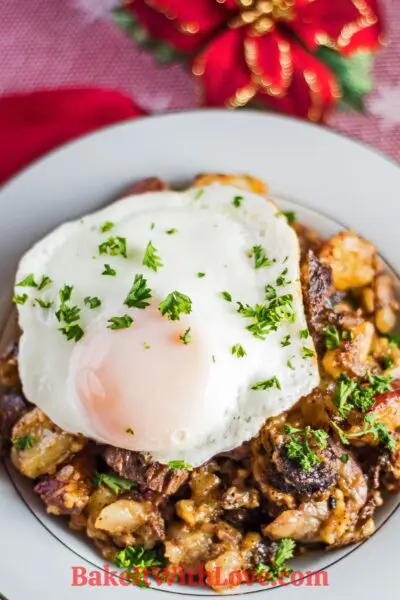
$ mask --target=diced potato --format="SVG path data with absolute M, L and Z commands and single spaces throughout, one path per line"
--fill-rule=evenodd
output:
M 54 473 L 58 465 L 79 452 L 86 445 L 86 439 L 82 436 L 70 434 L 58 428 L 38 407 L 25 414 L 15 425 L 12 431 L 12 437 L 13 447 L 11 453 L 11 459 L 17 470 L 27 477 L 36 478 L 41 475 Z M 28 437 L 29 443 L 23 443 Z
M 365 240 L 352 231 L 343 231 L 333 237 L 326 243 L 322 247 L 319 255 L 322 262 L 332 268 L 333 280 L 334 287 L 338 290 L 346 290 L 366 286 L 372 282 L 376 272 L 377 260 L 376 250 L 372 243 Z

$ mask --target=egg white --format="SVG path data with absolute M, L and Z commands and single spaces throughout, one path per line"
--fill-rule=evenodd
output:
M 301 338 L 299 332 L 307 328 L 300 285 L 299 246 L 296 234 L 279 213 L 273 202 L 255 194 L 232 187 L 213 184 L 201 190 L 193 189 L 182 192 L 154 192 L 125 198 L 82 219 L 62 225 L 44 238 L 25 254 L 19 265 L 16 283 L 33 273 L 37 281 L 45 274 L 54 282 L 42 290 L 16 287 L 15 294 L 28 293 L 29 301 L 17 307 L 22 331 L 19 354 L 19 367 L 24 392 L 29 401 L 40 407 L 57 425 L 70 432 L 83 434 L 98 441 L 125 448 L 150 452 L 158 461 L 183 460 L 196 467 L 218 453 L 230 450 L 256 435 L 266 419 L 288 409 L 320 382 L 316 357 L 304 358 L 302 348 L 314 349 L 311 337 Z M 76 349 L 82 342 L 67 341 L 55 315 L 58 291 L 66 284 L 73 285 L 72 303 L 81 307 L 81 325 L 86 333 L 112 316 L 128 313 L 134 318 L 139 309 L 128 309 L 123 303 L 136 273 L 143 273 L 156 298 L 165 298 L 172 290 L 178 290 L 192 298 L 192 312 L 186 318 L 202 335 L 211 366 L 203 400 L 203 417 L 188 425 L 183 436 L 177 414 L 176 431 L 181 434 L 170 436 L 168 442 L 161 445 L 151 431 L 142 432 L 142 446 L 138 449 L 134 436 L 122 435 L 112 439 L 99 435 L 82 408 L 74 386 L 74 370 L 76 366 Z M 274 286 L 280 294 L 292 293 L 296 317 L 295 323 L 284 323 L 262 340 L 256 338 L 245 328 L 250 322 L 237 312 L 237 302 L 252 305 L 264 303 L 266 285 Z M 127 238 L 128 257 L 99 255 L 98 245 L 112 235 Z M 151 239 L 164 265 L 155 272 L 142 265 L 145 248 Z M 272 265 L 255 269 L 251 248 L 261 244 L 269 258 L 276 260 Z M 279 380 L 281 389 L 252 390 L 252 385 L 273 377 Z M 87 296 L 101 297 L 102 305 L 98 310 L 89 310 L 82 301 Z M 242 359 L 234 356 L 230 350 L 234 344 L 241 344 L 247 353 Z M 34 303 L 36 297 L 56 302 L 50 309 L 44 309 Z M 115 278 L 102 275 L 105 262 L 117 271 Z M 106 220 L 115 223 L 111 232 L 101 233 L 100 227 Z M 276 282 L 285 268 L 287 284 L 276 288 Z M 222 298 L 221 291 L 227 291 L 234 301 L 228 302 Z M 283 347 L 281 341 L 289 334 L 291 344 Z M 241 196 L 240 208 L 233 204 L 234 196 Z M 158 409 L 153 419 L 163 419 Z M 151 397 L 148 406 L 142 408 L 151 412 Z M 169 229 L 177 229 L 176 233 L 167 235 Z M 157 364 L 153 364 L 156 384 Z M 188 388 L 187 396 L 190 403 L 191 392 Z

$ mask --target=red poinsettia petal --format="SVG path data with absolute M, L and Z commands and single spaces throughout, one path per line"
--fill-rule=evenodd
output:
M 244 39 L 245 33 L 243 29 L 228 29 L 216 37 L 202 53 L 196 57 L 193 63 L 193 73 L 198 76 L 202 87 L 202 103 L 209 106 L 224 106 L 232 107 L 245 105 L 254 96 L 256 89 L 252 82 L 252 78 L 244 56 Z
M 276 30 L 260 35 L 250 29 L 244 41 L 245 47 L 245 55 L 246 61 L 253 75 L 253 81 L 268 93 L 274 96 L 281 96 L 290 84 L 293 71 L 293 65 L 289 40 L 285 38 Z
M 307 0 L 296 0 L 296 19 L 289 24 L 311 51 L 321 45 L 325 45 L 333 47 L 345 55 L 358 50 L 375 50 L 381 43 L 382 25 L 378 5 L 378 0 L 315 0 L 311 2 Z
M 207 34 L 226 21 L 231 16 L 231 12 L 220 3 L 213 0 L 197 0 L 193 1 L 171 0 L 144 0 L 147 5 L 161 13 L 170 20 L 174 21 L 177 28 L 185 33 L 192 34 L 198 33 Z
M 135 0 L 124 6 L 125 10 L 131 12 L 139 21 L 147 33 L 152 37 L 163 41 L 182 53 L 191 53 L 197 50 L 203 41 L 205 34 L 200 31 L 192 34 L 186 33 L 179 29 L 179 24 L 169 19 L 159 12 L 150 7 L 142 0 Z
M 317 122 L 322 121 L 337 100 L 341 95 L 334 75 L 329 68 L 297 44 L 291 43 L 294 68 L 292 81 L 290 86 L 283 97 L 279 98 L 271 96 L 261 90 L 257 95 L 257 99 L 273 109 Z

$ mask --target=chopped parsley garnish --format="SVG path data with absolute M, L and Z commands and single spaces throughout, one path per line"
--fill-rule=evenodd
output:
M 155 228 L 155 224 L 153 221 L 150 225 L 150 229 L 153 230 Z
M 285 347 L 291 345 L 291 336 L 292 335 L 288 334 L 281 340 L 281 347 Z
M 105 221 L 100 227 L 100 232 L 103 233 L 110 231 L 114 226 L 115 225 L 114 223 L 110 221 Z
M 302 347 L 301 352 L 302 352 L 302 356 L 304 359 L 307 358 L 312 358 L 314 355 L 314 351 L 311 349 L 306 347 Z
M 101 307 L 101 300 L 97 297 L 91 297 L 89 296 L 84 298 L 84 304 L 91 309 L 94 309 L 99 307 L 100 305 Z
M 304 329 L 299 332 L 300 339 L 307 339 L 309 337 L 309 333 L 308 329 Z
M 19 295 L 14 295 L 12 299 L 12 302 L 16 304 L 21 305 L 25 304 L 28 299 L 28 295 L 26 294 L 23 294 Z
M 338 329 L 334 326 L 329 326 L 324 329 L 324 335 L 325 345 L 328 350 L 330 350 L 335 349 L 339 347 L 341 342 L 340 337 L 340 335 Z
M 285 279 L 288 272 L 288 268 L 285 268 L 280 275 L 276 280 L 276 285 L 279 287 L 290 284 L 291 283 L 290 280 Z
M 291 370 L 295 370 L 295 368 L 294 367 L 291 359 L 290 358 L 287 362 L 288 369 L 289 367 Z
M 340 428 L 336 423 L 332 422 L 333 427 L 337 432 L 341 441 L 345 445 L 349 445 L 349 440 L 371 434 L 373 439 L 384 445 L 392 453 L 396 446 L 396 439 L 390 434 L 388 429 L 385 424 L 376 420 L 378 416 L 372 412 L 365 415 L 364 420 L 365 425 L 363 429 L 357 432 L 347 432 Z
M 179 339 L 186 345 L 190 343 L 191 341 L 191 329 L 189 326 L 184 332 L 184 333 L 179 336 Z
M 59 309 L 56 313 L 56 318 L 57 316 L 58 321 L 63 322 L 70 324 L 80 319 L 80 308 L 77 306 L 70 307 L 63 303 L 62 303 Z
M 126 238 L 120 237 L 110 237 L 106 241 L 99 245 L 99 252 L 101 255 L 106 254 L 112 256 L 122 256 L 127 259 L 127 242 Z
M 282 211 L 275 214 L 279 217 L 281 217 L 282 216 L 286 218 L 287 222 L 289 225 L 293 225 L 295 223 L 296 219 L 296 215 L 295 211 Z
M 157 271 L 163 264 L 160 258 L 157 253 L 157 249 L 153 246 L 152 241 L 149 241 L 148 245 L 147 245 L 142 264 L 152 270 Z
M 233 197 L 232 203 L 236 208 L 240 208 L 242 202 L 244 201 L 244 197 L 239 195 Z
M 22 280 L 18 283 L 17 282 L 16 287 L 37 287 L 37 285 L 34 279 L 34 275 L 32 274 L 30 274 Z
M 353 338 L 353 332 L 344 330 L 341 335 L 342 340 L 348 340 L 346 339 L 352 340 Z
M 280 390 L 281 388 L 280 382 L 276 376 L 266 380 L 257 382 L 253 385 L 251 387 L 252 390 L 266 390 L 272 388 L 276 388 Z
M 230 293 L 226 291 L 222 291 L 221 294 L 222 298 L 228 302 L 232 302 L 232 297 Z
M 136 274 L 131 288 L 124 302 L 128 307 L 134 307 L 143 309 L 150 305 L 150 303 L 146 301 L 151 298 L 152 294 L 151 289 L 147 287 L 147 281 L 142 274 Z
M 273 581 L 279 579 L 282 575 L 283 571 L 289 575 L 293 570 L 287 568 L 286 564 L 288 560 L 292 559 L 294 555 L 295 545 L 295 541 L 289 538 L 284 538 L 279 541 L 279 544 L 274 556 L 272 565 L 266 565 L 262 563 L 257 564 L 256 575 L 266 575 L 266 579 Z
M 180 469 L 184 469 L 188 471 L 192 471 L 193 467 L 189 464 L 182 460 L 172 460 L 174 461 L 169 461 L 167 465 L 169 469 L 176 470 Z
M 215 357 L 216 356 L 212 355 L 212 360 L 214 364 L 216 361 Z
M 275 288 L 270 284 L 269 284 L 265 286 L 265 299 L 269 301 L 275 300 L 277 297 L 277 293 Z
M 247 328 L 253 336 L 259 339 L 264 339 L 272 331 L 276 331 L 281 324 L 287 322 L 294 323 L 296 316 L 293 304 L 293 296 L 290 294 L 280 296 L 272 295 L 269 288 L 266 292 L 270 298 L 267 304 L 251 306 L 238 302 L 238 307 L 237 312 L 244 317 L 253 320 Z
M 285 426 L 285 432 L 289 435 L 289 440 L 286 442 L 285 447 L 288 458 L 292 459 L 297 461 L 301 469 L 306 472 L 310 472 L 315 465 L 320 463 L 320 459 L 311 447 L 310 443 L 312 440 L 322 449 L 326 448 L 327 444 L 328 435 L 323 429 L 313 429 L 309 426 L 303 429 L 299 429 L 287 424 Z
M 93 480 L 93 484 L 97 487 L 104 485 L 110 489 L 113 493 L 117 495 L 121 492 L 129 491 L 136 485 L 133 481 L 114 475 L 102 473 L 96 473 Z
M 116 316 L 109 319 L 108 320 L 109 325 L 107 326 L 108 328 L 113 330 L 124 329 L 129 328 L 132 324 L 133 322 L 133 318 L 126 314 L 122 316 Z
M 198 278 L 204 278 L 206 274 L 203 272 L 198 272 L 197 275 Z
M 275 261 L 268 258 L 264 249 L 261 245 L 257 245 L 252 247 L 252 256 L 254 256 L 254 265 L 255 269 L 257 269 L 263 267 L 271 266 Z
M 349 460 L 349 456 L 348 454 L 344 454 L 339 457 L 342 463 L 347 464 Z
M 177 233 L 179 231 L 175 228 L 170 228 L 172 229 L 166 230 L 166 234 L 168 235 L 172 235 Z
M 117 552 L 115 559 L 115 563 L 119 568 L 123 568 L 131 573 L 131 577 L 133 582 L 140 587 L 149 587 L 146 575 L 147 575 L 146 570 L 153 567 L 159 567 L 163 565 L 162 561 L 155 550 L 147 550 L 142 544 L 137 546 L 128 546 Z
M 400 346 L 400 335 L 395 333 L 387 333 L 386 336 L 392 346 Z
M 161 314 L 167 316 L 168 320 L 179 320 L 181 314 L 190 314 L 192 305 L 191 299 L 187 296 L 175 290 L 169 294 L 164 300 L 160 302 L 159 309 Z
M 194 198 L 196 200 L 202 197 L 204 193 L 204 189 L 202 188 L 200 188 L 200 189 L 196 191 Z
M 134 430 L 130 427 L 129 427 L 125 429 L 126 433 L 131 434 L 129 435 L 134 435 Z
M 42 308 L 44 309 L 48 309 L 55 303 L 52 301 L 47 301 L 47 302 L 42 299 L 38 298 L 35 298 L 34 303 L 34 305 L 38 305 Z
M 59 329 L 66 337 L 68 341 L 73 341 L 77 342 L 83 337 L 84 333 L 83 329 L 77 324 L 73 324 L 75 325 L 65 325 L 65 327 Z
M 391 358 L 387 356 L 382 356 L 379 362 L 383 370 L 384 369 L 385 370 L 390 368 L 393 367 L 394 363 L 394 360 Z
M 238 344 L 236 344 L 232 346 L 231 351 L 232 354 L 237 357 L 243 357 L 247 355 L 247 354 L 245 350 L 242 345 Z
M 41 279 L 41 280 L 37 286 L 37 289 L 40 290 L 44 289 L 46 287 L 52 283 L 53 283 L 53 281 L 50 277 L 43 275 Z
M 73 286 L 65 285 L 64 286 L 61 290 L 60 288 L 59 294 L 60 300 L 62 304 L 69 301 L 71 297 L 73 289 Z
M 342 373 L 339 378 L 333 396 L 333 400 L 338 410 L 339 414 L 342 418 L 346 418 L 351 410 L 357 409 L 362 412 L 366 412 L 371 409 L 375 402 L 375 395 L 387 392 L 392 390 L 391 384 L 392 380 L 392 376 L 384 376 L 367 374 L 367 380 L 359 381 L 350 378 L 346 375 Z
M 12 439 L 12 445 L 16 448 L 20 450 L 26 450 L 30 449 L 35 445 L 36 441 L 37 441 L 35 437 L 30 435 L 26 435 L 24 436 L 19 436 Z
M 149 344 L 146 342 L 144 342 L 143 345 L 146 350 L 151 348 L 150 344 Z
M 115 269 L 110 266 L 109 264 L 104 264 L 104 270 L 101 275 L 116 276 L 117 273 Z

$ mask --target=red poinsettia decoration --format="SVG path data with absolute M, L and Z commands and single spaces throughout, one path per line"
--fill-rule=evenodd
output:
M 377 0 L 128 0 L 124 5 L 124 14 L 134 18 L 146 40 L 161 40 L 169 45 L 169 56 L 185 55 L 189 58 L 193 73 L 201 82 L 202 102 L 209 106 L 237 107 L 255 101 L 270 108 L 318 121 L 322 120 L 330 108 L 341 98 L 354 106 L 360 104 L 362 95 L 368 87 L 367 70 L 371 53 L 381 45 L 382 27 Z M 355 69 L 364 73 L 354 80 Z

